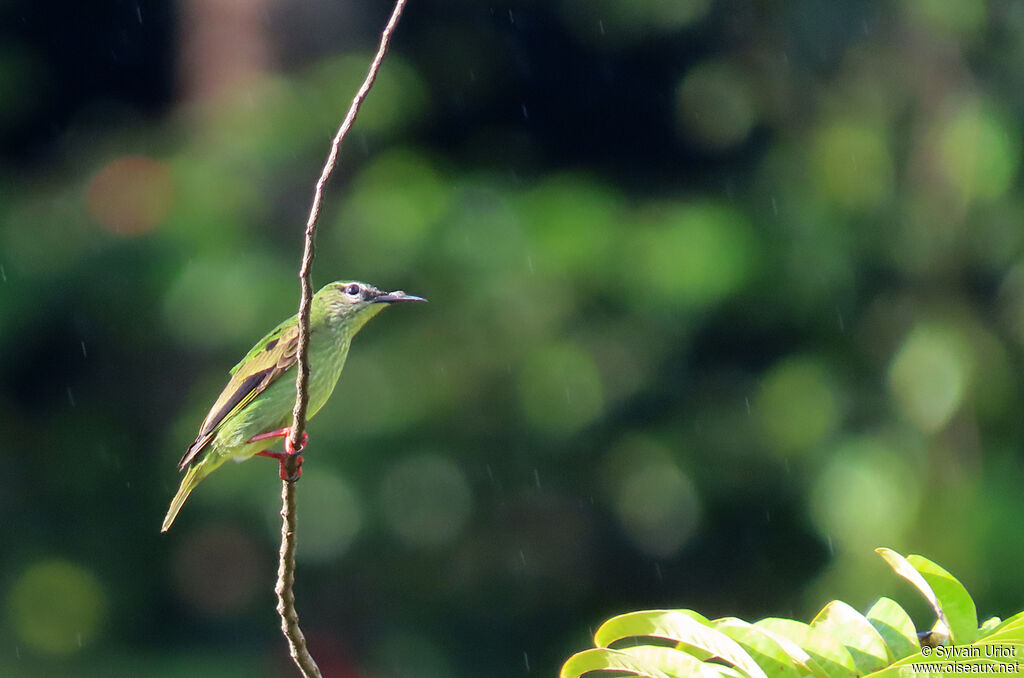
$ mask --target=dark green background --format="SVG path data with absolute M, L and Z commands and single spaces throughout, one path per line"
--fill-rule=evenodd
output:
M 961 0 L 743 2 L 727 0 L 529 0 L 503 4 L 413 1 L 326 195 L 315 281 L 355 278 L 429 297 L 430 305 L 388 310 L 359 335 L 335 396 L 314 421 L 299 498 L 298 606 L 312 649 L 327 676 L 406 677 L 552 675 L 605 616 L 637 608 L 690 607 L 709 615 L 808 617 L 834 596 L 863 609 L 884 592 L 928 615 L 871 549 L 881 545 L 924 554 L 951 569 L 975 595 L 983 618 L 1024 608 L 1020 366 L 1024 341 L 1024 197 L 1020 177 L 1024 73 L 1024 13 L 1016 2 Z M 302 226 L 329 140 L 362 76 L 389 8 L 386 3 L 265 2 L 250 25 L 209 23 L 215 56 L 193 59 L 199 4 L 0 3 L 0 384 L 0 674 L 7 676 L 293 676 L 273 607 L 279 506 L 276 464 L 262 460 L 225 467 L 200 486 L 168 535 L 158 527 L 179 479 L 174 467 L 238 357 L 297 305 Z M 194 83 L 225 69 L 230 76 L 204 91 Z

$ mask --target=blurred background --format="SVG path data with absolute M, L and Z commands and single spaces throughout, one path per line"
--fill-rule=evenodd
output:
M 879 594 L 893 595 L 930 624 L 922 605 L 871 550 L 881 545 L 929 556 L 955 573 L 976 597 L 983 617 L 1024 609 L 1021 362 L 1024 357 L 1024 197 L 1020 175 L 1024 72 L 1024 5 L 1007 1 L 520 0 L 498 4 L 411 0 L 379 79 L 345 147 L 323 211 L 314 280 L 356 279 L 429 297 L 430 305 L 388 311 L 359 335 L 335 396 L 314 421 L 299 496 L 297 602 L 311 649 L 328 677 L 550 676 L 607 615 L 648 607 L 692 607 L 709 616 L 809 616 L 834 597 L 865 610 Z M 0 674 L 7 676 L 294 676 L 273 606 L 279 523 L 278 465 L 262 459 L 222 468 L 198 488 L 168 535 L 158 527 L 179 480 L 175 465 L 240 356 L 297 305 L 302 229 L 329 141 L 368 65 L 391 4 L 377 1 L 200 0 L 76 3 L 0 2 L 0 455 Z

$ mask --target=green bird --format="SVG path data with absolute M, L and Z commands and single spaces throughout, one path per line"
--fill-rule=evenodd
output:
M 230 372 L 232 376 L 202 424 L 197 437 L 180 460 L 179 471 L 187 471 L 164 519 L 162 533 L 170 528 L 187 497 L 203 479 L 229 459 L 244 460 L 257 455 L 278 459 L 281 464 L 281 477 L 285 480 L 285 458 L 302 450 L 292 449 L 288 435 L 295 397 L 294 368 L 297 362 L 298 320 L 294 315 L 280 324 L 255 345 Z M 352 281 L 337 281 L 326 285 L 314 295 L 310 309 L 310 333 L 309 354 L 310 370 L 307 418 L 312 418 L 328 400 L 339 378 L 346 360 L 352 338 L 367 322 L 389 304 L 427 301 L 400 291 L 386 293 L 368 284 Z M 286 452 L 264 451 L 265 439 L 285 437 Z M 302 457 L 298 457 L 299 469 L 300 475 Z

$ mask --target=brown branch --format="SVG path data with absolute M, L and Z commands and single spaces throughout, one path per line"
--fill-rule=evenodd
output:
M 406 4 L 406 0 L 396 0 L 391 16 L 381 36 L 379 47 L 366 76 L 332 142 L 329 154 L 316 185 L 311 210 L 306 224 L 303 255 L 299 273 L 301 284 L 301 294 L 298 312 L 299 333 L 297 358 L 296 397 L 289 441 L 292 449 L 299 449 L 305 427 L 308 402 L 310 315 L 312 296 L 311 266 L 315 255 L 315 232 L 321 209 L 323 190 L 336 165 L 342 144 L 375 80 L 382 61 L 388 49 L 392 35 Z M 307 649 L 304 636 L 299 626 L 293 591 L 295 564 L 295 487 L 293 482 L 283 480 L 282 495 L 282 528 L 278 580 L 275 588 L 278 598 L 277 610 L 281 618 L 282 631 L 289 644 L 291 656 L 306 678 L 322 678 L 319 669 Z M 298 461 L 292 456 L 286 460 L 286 476 L 295 477 Z
M 295 504 L 295 483 L 283 480 L 282 487 L 282 524 L 280 557 L 277 583 L 275 589 L 278 598 L 277 611 L 281 617 L 282 631 L 288 641 L 291 655 L 305 678 L 322 678 L 319 668 L 307 649 L 304 635 L 299 625 L 293 589 L 295 566 L 295 544 L 294 535 L 296 523 Z

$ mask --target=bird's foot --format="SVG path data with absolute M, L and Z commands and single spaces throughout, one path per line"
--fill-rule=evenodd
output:
M 302 474 L 302 466 L 304 459 L 301 454 L 266 450 L 262 450 L 255 455 L 275 459 L 279 461 L 279 477 L 283 480 L 293 482 L 299 479 Z M 296 467 L 294 476 L 289 474 L 287 468 L 288 460 L 293 457 L 295 458 Z
M 279 473 L 279 477 L 283 480 L 290 482 L 296 482 L 302 475 L 302 467 L 304 460 L 303 455 L 295 453 L 287 456 L 294 458 L 295 462 L 295 467 L 294 474 L 288 474 L 288 460 L 284 459 L 280 462 Z
M 282 480 L 293 482 L 299 479 L 302 474 L 302 464 L 304 460 L 300 453 L 307 446 L 309 438 L 308 433 L 304 432 L 297 448 L 292 445 L 290 426 L 280 429 L 256 435 L 247 442 L 251 442 L 280 437 L 285 438 L 285 452 L 280 452 L 265 450 L 258 452 L 256 456 L 262 456 L 277 459 L 280 465 L 279 475 Z M 289 457 L 296 457 L 295 474 L 289 474 L 287 468 Z
M 285 437 L 285 449 L 287 453 L 293 455 L 301 453 L 305 448 L 308 443 L 309 439 L 308 433 L 304 432 L 297 448 L 293 447 L 290 435 Z

